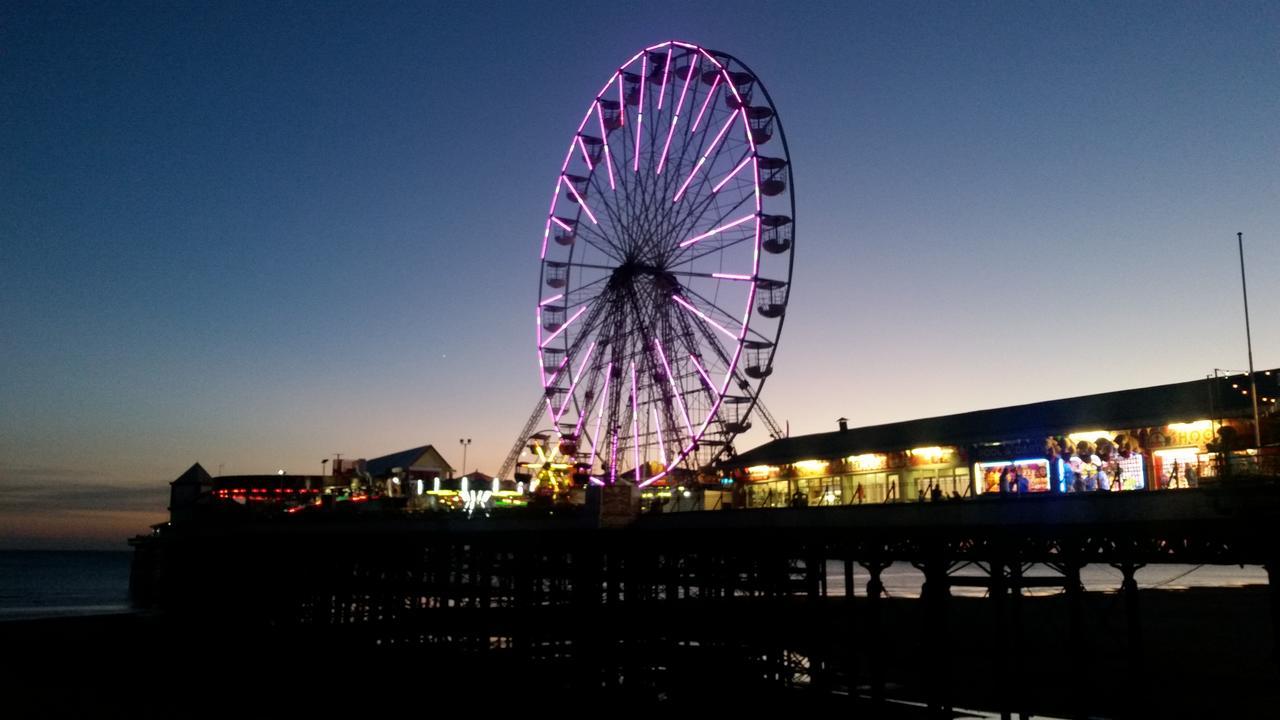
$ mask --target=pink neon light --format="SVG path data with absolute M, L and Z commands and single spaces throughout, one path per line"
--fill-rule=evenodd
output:
M 722 76 L 717 75 L 710 90 L 702 105 L 698 115 L 691 129 L 691 134 L 696 131 L 705 112 L 714 95 Z
M 679 246 L 684 247 L 691 245 L 701 240 L 737 226 L 746 222 L 757 216 L 753 213 L 709 231 L 693 238 L 682 242 Z
M 706 371 L 698 361 L 696 357 L 691 353 L 689 357 L 699 372 L 706 384 L 708 389 L 718 398 L 719 394 Z
M 604 154 L 605 154 L 610 186 L 611 190 L 616 190 L 614 179 L 614 172 L 611 157 L 611 151 L 607 139 L 608 135 L 603 121 L 602 112 L 598 100 L 596 106 L 597 115 L 601 131 L 601 135 L 604 145 Z
M 667 475 L 671 466 L 673 466 L 681 460 L 682 460 L 687 453 L 683 453 L 678 460 L 666 469 L 651 478 L 640 483 L 638 487 L 642 488 L 661 479 Z
M 640 469 L 639 471 L 640 462 L 638 428 L 638 420 L 637 385 L 635 365 L 633 360 L 630 367 L 631 375 L 631 394 L 633 409 L 633 451 L 635 474 L 636 478 L 639 479 Z
M 705 162 L 705 157 L 699 159 L 699 160 L 686 179 L 682 184 L 673 198 L 673 203 L 678 202 L 693 179 L 698 171 Z
M 602 480 L 595 477 L 590 477 L 589 480 L 591 484 L 599 486 L 604 486 L 607 484 Z
M 609 384 L 611 379 L 613 363 L 610 362 L 606 371 L 606 380 L 603 391 L 601 396 L 602 400 L 597 416 L 597 421 L 592 438 L 592 449 L 589 461 L 589 465 L 593 467 L 596 454 L 596 442 L 599 438 L 599 433 L 601 425 L 603 413 L 608 403 L 608 392 Z
M 666 138 L 662 155 L 656 174 L 660 175 L 664 168 L 673 134 L 678 123 L 680 115 L 686 95 L 691 79 L 695 76 L 699 62 L 699 58 L 695 56 L 684 82 L 678 103 Z M 668 67 L 671 61 L 668 58 Z
M 718 183 L 714 186 L 712 192 L 716 193 L 731 179 L 736 176 L 747 163 L 752 160 L 752 156 L 748 154 L 739 165 L 735 167 L 733 171 L 727 175 Z
M 618 441 L 618 434 L 615 428 L 611 433 L 610 480 L 610 484 L 616 483 L 617 471 L 616 461 Z
M 544 306 L 556 300 L 563 298 L 563 294 L 558 294 L 551 297 L 547 298 L 539 303 L 539 306 Z
M 549 387 L 555 384 L 559 375 L 563 370 L 565 368 L 568 357 L 566 357 L 557 367 L 550 376 L 550 377 L 544 380 L 544 388 Z M 554 412 L 553 414 L 553 420 L 554 418 Z
M 575 229 L 557 217 L 553 215 L 551 218 L 553 222 L 563 229 L 568 232 L 571 232 Z
M 576 189 L 573 182 L 568 182 L 567 186 L 577 200 L 579 204 L 588 215 L 594 224 L 598 224 L 596 218 Z
M 755 278 L 749 275 L 718 273 L 711 273 L 712 277 L 716 278 L 732 280 L 747 281 L 754 280 Z
M 587 309 L 585 305 L 559 328 L 549 336 L 543 340 L 542 345 L 544 348 L 556 337 L 563 331 Z
M 572 393 L 576 387 L 577 382 L 581 380 L 582 374 L 596 346 L 596 342 L 592 342 L 575 376 L 571 376 L 571 383 L 566 395 L 566 397 L 555 417 L 556 424 L 565 412 L 572 397 Z M 566 362 L 568 361 L 568 357 L 566 353 Z
M 682 393 L 674 375 L 672 372 L 664 351 L 659 339 L 655 338 L 655 345 L 659 353 L 660 358 L 673 390 L 674 395 L 680 408 L 688 430 L 692 437 L 692 428 L 690 419 L 685 405 L 683 401 Z M 667 463 L 664 458 L 664 465 Z
M 594 166 L 590 159 L 581 135 L 577 135 L 577 143 L 582 153 L 583 158 L 589 170 L 594 170 Z
M 637 109 L 637 115 L 635 145 L 634 150 L 634 171 L 638 173 L 638 165 L 639 161 L 642 135 L 641 133 L 645 100 L 645 91 L 647 83 L 647 53 L 642 56 L 642 71 L 640 75 L 639 98 Z
M 564 168 L 562 166 L 562 171 L 556 182 L 548 214 L 548 218 L 554 217 L 555 207 L 559 198 L 560 188 L 563 181 Z M 544 259 L 547 247 L 550 230 L 550 219 L 548 219 L 544 231 L 540 254 L 540 259 Z M 567 158 L 564 167 L 568 166 Z
M 656 405 L 653 408 L 653 413 L 657 435 L 660 458 L 664 467 L 667 463 L 667 458 L 659 414 Z
M 660 95 L 657 107 L 658 111 L 662 109 L 665 95 L 665 88 L 667 83 L 673 49 L 669 46 L 668 49 L 666 60 L 664 67 L 663 77 L 660 90 Z
M 722 326 L 684 299 L 677 295 L 672 295 L 672 298 L 680 304 L 706 321 L 718 329 L 732 339 L 736 341 L 739 337 Z
M 732 113 L 728 119 L 706 151 L 699 160 L 672 201 L 677 203 L 689 184 L 708 158 L 718 145 L 731 125 L 743 111 Z

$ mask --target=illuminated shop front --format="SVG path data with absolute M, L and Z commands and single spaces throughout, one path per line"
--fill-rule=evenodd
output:
M 1259 451 L 1244 444 L 1254 436 L 1250 398 L 1239 394 L 1244 384 L 1238 375 L 851 429 L 843 423 L 838 431 L 778 439 L 739 455 L 727 469 L 741 485 L 739 503 L 751 508 L 949 500 L 983 494 L 1029 494 L 1142 491 L 1186 488 L 1219 478 L 1229 465 L 1233 472 L 1251 472 L 1280 463 L 1276 447 L 1280 428 L 1275 370 L 1257 373 L 1263 448 Z
M 1048 492 L 1050 488 L 1050 464 L 1045 458 L 1031 458 L 1009 461 L 976 462 L 974 471 L 978 481 L 978 493 L 997 493 L 1001 491 L 1002 480 L 1005 491 L 1019 492 L 1018 478 L 1026 478 L 1028 492 Z
M 862 453 L 829 460 L 806 459 L 783 465 L 758 465 L 744 468 L 746 507 L 823 506 L 912 501 L 934 496 L 935 488 L 945 497 L 966 496 L 971 494 L 969 469 L 962 463 L 960 450 L 953 447 L 930 446 L 903 451 L 880 453 Z

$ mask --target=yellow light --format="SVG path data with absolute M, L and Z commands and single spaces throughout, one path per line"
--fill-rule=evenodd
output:
M 747 469 L 748 474 L 755 477 L 766 477 L 777 474 L 778 470 L 777 466 L 764 465 L 750 466 Z
M 802 472 L 815 473 L 825 471 L 828 465 L 828 461 L 820 460 L 802 460 L 794 463 L 795 467 Z
M 1066 437 L 1073 442 L 1088 441 L 1092 441 L 1102 437 L 1110 438 L 1114 432 L 1107 430 L 1093 430 L 1091 431 L 1084 431 L 1070 434 Z
M 1181 423 L 1170 423 L 1167 428 L 1176 432 L 1188 432 L 1208 430 L 1212 428 L 1212 420 L 1198 420 L 1193 422 Z
M 945 456 L 949 454 L 950 450 L 938 446 L 919 447 L 908 451 L 909 456 L 920 458 L 932 463 L 941 462 Z
M 858 471 L 882 469 L 887 467 L 887 456 L 881 454 L 869 453 L 846 457 L 845 459 L 852 470 Z

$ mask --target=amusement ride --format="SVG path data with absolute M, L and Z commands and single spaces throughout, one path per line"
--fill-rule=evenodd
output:
M 738 58 L 682 41 L 668 41 L 639 50 L 616 69 L 589 102 L 568 142 L 537 248 L 539 268 L 535 344 L 542 395 L 498 474 L 508 478 L 526 448 L 533 447 L 539 458 L 523 469 L 556 489 L 586 484 L 682 482 L 733 452 L 733 440 L 760 418 L 774 437 L 783 434 L 760 401 L 761 389 L 771 372 L 792 288 L 795 215 L 791 163 L 778 112 L 761 80 Z M 532 429 L 549 421 L 552 429 L 529 441 Z

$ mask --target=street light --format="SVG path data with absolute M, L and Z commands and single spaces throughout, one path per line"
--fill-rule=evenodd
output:
M 470 438 L 462 439 L 460 437 L 459 442 L 463 449 L 463 455 L 462 472 L 465 476 L 466 472 L 466 459 L 467 449 L 472 441 Z

